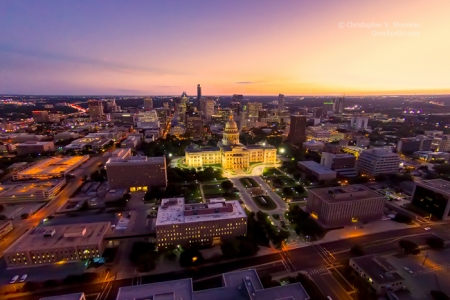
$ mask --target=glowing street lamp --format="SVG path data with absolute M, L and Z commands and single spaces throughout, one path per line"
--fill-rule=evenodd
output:
M 285 149 L 284 148 L 280 148 L 279 151 L 281 154 L 285 153 Z

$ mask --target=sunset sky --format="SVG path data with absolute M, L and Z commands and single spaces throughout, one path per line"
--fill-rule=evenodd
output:
M 67 94 L 176 95 L 185 91 L 190 95 L 196 94 L 196 85 L 200 83 L 205 95 L 227 95 L 237 93 L 248 95 L 266 95 L 282 93 L 287 95 L 386 94 L 435 94 L 450 93 L 450 0 L 307 0 L 261 0 L 245 1 L 241 0 L 125 1 L 2 0 L 0 4 L 0 93 L 33 94 Z M 351 23 L 362 26 L 378 23 L 378 28 L 350 28 Z M 395 22 L 410 24 L 413 28 L 395 28 Z M 396 35 L 399 31 L 412 36 L 378 36 L 385 33 Z

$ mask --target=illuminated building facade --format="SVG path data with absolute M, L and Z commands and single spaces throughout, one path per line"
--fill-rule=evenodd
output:
M 261 143 L 253 145 L 243 145 L 239 143 L 239 132 L 238 127 L 232 116 L 230 116 L 230 120 L 226 123 L 222 141 L 218 143 L 218 147 L 202 147 L 192 144 L 186 148 L 185 155 L 186 164 L 190 167 L 202 167 L 206 165 L 221 164 L 223 169 L 244 169 L 249 167 L 251 163 L 263 163 L 272 164 L 276 163 L 276 148 L 265 143 Z
M 156 235 L 158 247 L 162 247 L 200 245 L 218 245 L 224 240 L 231 239 L 240 236 L 245 236 L 247 232 L 247 216 L 238 201 L 220 201 L 209 203 L 185 204 L 184 198 L 171 198 L 169 199 L 162 199 L 161 205 L 158 210 L 156 225 Z

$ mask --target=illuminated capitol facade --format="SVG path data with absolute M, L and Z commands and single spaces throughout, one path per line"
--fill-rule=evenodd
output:
M 226 124 L 223 135 L 223 139 L 219 142 L 217 147 L 202 147 L 192 144 L 186 148 L 185 157 L 186 164 L 190 167 L 202 167 L 208 165 L 220 164 L 225 169 L 231 169 L 235 170 L 248 168 L 251 163 L 265 163 L 270 164 L 276 163 L 276 148 L 271 145 L 266 145 L 266 143 L 261 143 L 253 145 L 242 145 L 239 141 L 239 132 L 238 127 L 232 116 Z

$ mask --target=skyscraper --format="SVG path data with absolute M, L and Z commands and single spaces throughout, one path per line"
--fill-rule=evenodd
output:
M 288 137 L 288 140 L 293 144 L 299 145 L 304 142 L 306 141 L 306 123 L 307 121 L 306 116 L 302 115 L 291 115 L 290 122 L 290 129 Z
M 344 104 L 345 98 L 344 97 L 340 98 L 334 99 L 334 108 L 336 113 L 343 113 L 344 108 Z
M 32 111 L 32 118 L 33 118 L 35 123 L 45 123 L 49 122 L 49 115 L 48 111 Z
M 144 99 L 144 110 L 152 110 L 153 108 L 153 99 L 149 97 L 145 98 Z
M 201 91 L 201 87 L 199 83 L 197 86 L 197 100 L 196 98 L 197 102 L 196 103 L 198 111 L 201 111 L 200 101 L 202 96 Z
M 101 100 L 89 100 L 88 103 L 89 114 L 91 121 L 98 121 L 102 119 L 103 115 L 103 104 Z
M 210 98 L 205 98 L 207 99 L 202 99 L 202 112 L 204 116 L 208 119 L 210 119 L 213 114 L 214 116 L 215 112 L 215 103 L 214 99 Z
M 278 111 L 280 111 L 284 110 L 284 96 L 283 94 L 279 94 L 278 99 Z
M 262 108 L 262 103 L 258 102 L 248 102 L 248 112 L 249 112 L 248 116 L 251 117 L 258 117 L 259 113 L 259 112 Z

